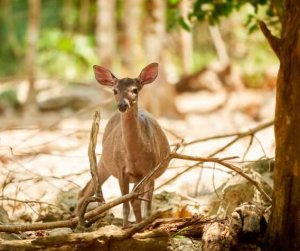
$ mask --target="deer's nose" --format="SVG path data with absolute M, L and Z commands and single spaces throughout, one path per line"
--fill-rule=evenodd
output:
M 127 102 L 125 101 L 121 101 L 118 105 L 117 107 L 120 112 L 125 112 L 128 108 L 129 106 Z

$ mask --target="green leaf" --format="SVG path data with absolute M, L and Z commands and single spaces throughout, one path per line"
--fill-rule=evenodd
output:
M 175 5 L 176 4 L 180 1 L 178 0 L 169 0 L 171 4 Z
M 258 26 L 259 25 L 256 24 L 252 25 L 249 29 L 249 34 L 252 34 L 254 31 L 258 30 Z
M 171 238 L 185 238 L 185 236 L 181 236 L 178 234 L 188 229 L 190 227 L 188 226 L 186 227 L 181 229 L 172 235 L 171 234 Z
M 179 18 L 179 22 L 183 29 L 185 29 L 185 30 L 190 32 L 191 30 L 190 26 L 186 23 L 183 17 L 182 16 Z

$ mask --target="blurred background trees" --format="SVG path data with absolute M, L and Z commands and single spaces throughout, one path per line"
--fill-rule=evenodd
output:
M 278 20 L 282 4 L 270 0 L 271 5 L 264 1 L 254 1 L 249 4 L 242 4 L 229 1 L 215 5 L 212 11 L 209 6 L 209 1 L 169 0 L 170 1 L 118 0 L 105 1 L 101 0 L 66 0 L 60 1 L 30 0 L 21 2 L 16 0 L 1 0 L 0 44 L 0 79 L 3 91 L 16 92 L 16 84 L 27 81 L 19 101 L 22 105 L 25 101 L 32 103 L 40 100 L 40 92 L 43 88 L 38 80 L 42 80 L 52 87 L 54 82 L 66 86 L 78 83 L 89 85 L 93 80 L 92 65 L 97 64 L 112 69 L 118 77 L 138 76 L 140 69 L 149 62 L 156 61 L 160 63 L 160 76 L 157 82 L 149 88 L 143 99 L 143 106 L 158 116 L 179 116 L 178 110 L 172 99 L 180 91 L 194 88 L 193 76 L 199 77 L 207 66 L 213 64 L 212 70 L 221 74 L 223 79 L 232 79 L 232 72 L 239 76 L 228 85 L 254 88 L 271 86 L 272 70 L 277 64 L 276 58 L 272 53 L 262 35 L 254 31 L 257 27 L 256 17 L 267 17 L 275 31 L 280 24 Z M 229 19 L 223 19 L 219 26 L 215 25 L 219 18 L 229 16 L 229 12 L 233 14 Z M 194 89 L 212 89 L 210 85 L 205 87 L 198 83 Z M 179 84 L 183 77 L 191 77 L 185 79 L 184 89 Z M 150 101 L 157 97 L 157 102 Z M 197 19 L 205 22 L 196 22 Z

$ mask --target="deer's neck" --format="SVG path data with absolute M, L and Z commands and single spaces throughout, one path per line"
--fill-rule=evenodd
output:
M 140 122 L 138 116 L 138 108 L 137 104 L 136 104 L 134 109 L 126 113 L 122 114 L 121 115 L 122 136 L 123 138 L 125 149 L 128 156 L 132 161 L 133 160 L 138 157 L 135 155 L 137 149 L 141 149 L 140 147 L 142 146 L 143 142 L 141 135 L 141 131 Z

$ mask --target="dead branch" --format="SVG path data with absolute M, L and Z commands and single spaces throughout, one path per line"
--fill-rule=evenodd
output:
M 21 200 L 13 198 L 11 198 L 0 196 L 0 201 L 2 200 L 7 201 L 11 201 L 27 204 L 37 204 L 41 205 L 44 204 L 49 206 L 58 208 L 65 211 L 66 212 L 70 214 L 73 214 L 68 210 L 67 210 L 63 207 L 58 205 L 46 202 L 33 200 Z
M 56 128 L 63 120 L 68 119 L 75 116 L 78 116 L 85 113 L 86 112 L 97 108 L 102 105 L 104 105 L 111 102 L 113 99 L 114 98 L 109 98 L 98 104 L 93 104 L 90 106 L 83 108 L 76 112 L 66 116 L 60 119 L 48 126 L 40 129 L 36 132 L 23 139 L 11 148 L 16 150 L 16 149 L 29 140 L 37 136 L 42 132 L 46 130 L 52 130 Z M 7 153 L 2 155 L 1 154 L 0 158 L 7 156 Z
M 168 164 L 167 160 L 172 158 L 172 154 L 176 152 L 181 145 L 182 144 L 178 144 L 174 149 L 170 155 L 169 155 L 152 171 L 140 181 L 140 182 L 131 193 L 118 198 L 99 207 L 89 212 L 84 215 L 84 220 L 88 220 L 96 216 L 101 214 L 114 207 L 125 202 L 139 197 L 142 193 L 139 192 L 141 189 L 152 177 L 160 168 L 163 164 L 164 165 Z M 16 224 L 6 225 L 0 225 L 0 232 L 6 232 L 15 233 L 27 231 L 32 231 L 46 229 L 51 229 L 55 228 L 64 227 L 75 228 L 78 223 L 78 217 L 71 220 L 54 222 L 46 223 L 37 223 L 25 225 Z
M 274 124 L 274 121 L 269 121 L 269 122 L 262 124 L 254 128 L 244 132 L 228 134 L 210 137 L 205 138 L 201 139 L 194 140 L 189 142 L 183 143 L 183 146 L 185 146 L 193 144 L 207 141 L 211 140 L 224 138 L 236 136 L 237 137 L 233 140 L 227 145 L 222 148 L 222 150 L 220 148 L 219 152 L 213 154 L 216 154 L 224 150 L 226 148 L 242 138 L 249 136 L 251 136 L 258 132 L 271 126 Z
M 219 223 L 217 222 L 215 222 L 211 224 L 206 224 L 203 231 L 202 241 L 202 245 L 203 251 L 221 251 L 222 249 L 222 245 L 221 247 L 222 242 L 221 233 L 221 227 Z
M 156 212 L 146 219 L 140 223 L 134 226 L 130 229 L 125 231 L 118 227 L 114 226 L 110 226 L 104 227 L 92 232 L 84 233 L 71 233 L 73 234 L 54 236 L 37 238 L 33 240 L 22 240 L 8 241 L 0 240 L 0 250 L 11 250 L 13 249 L 20 250 L 44 249 L 48 247 L 66 246 L 77 245 L 91 244 L 96 243 L 98 247 L 105 245 L 112 241 L 120 241 L 125 240 L 129 238 L 134 234 L 140 231 L 150 224 L 162 214 L 160 212 Z
M 157 171 L 163 166 L 164 166 L 168 165 L 171 159 L 172 159 L 172 155 L 182 146 L 183 142 L 183 140 L 175 146 L 171 153 L 164 158 L 153 170 L 138 183 L 133 190 L 134 191 L 138 191 L 140 190 L 142 186 L 144 186 Z
M 30 231 L 49 229 L 58 228 L 64 227 L 75 228 L 78 222 L 78 217 L 73 218 L 75 219 L 70 220 L 54 222 L 44 223 L 35 223 L 26 225 L 18 224 L 14 224 L 0 225 L 0 232 L 19 233 L 19 232 Z M 101 206 L 85 214 L 84 219 L 88 220 L 96 216 L 105 212 L 111 208 L 116 206 L 120 204 L 138 197 L 141 194 L 134 192 L 132 192 L 128 194 L 116 199 Z
M 245 132 L 240 133 L 228 134 L 217 136 L 210 137 L 196 140 L 187 143 L 183 143 L 183 147 L 188 145 L 202 142 L 215 139 L 219 139 L 229 137 L 236 136 L 234 139 L 227 144 L 210 155 L 208 157 L 212 157 L 221 152 L 239 140 L 245 137 L 254 135 L 256 133 L 261 130 L 265 129 L 273 125 L 275 121 L 271 121 L 264 124 L 258 126 Z M 156 190 L 166 185 L 175 180 L 182 175 L 187 172 L 194 168 L 195 166 L 199 166 L 203 162 L 197 162 L 197 163 L 193 165 L 188 167 L 184 170 L 173 177 L 163 184 L 156 188 Z
M 88 151 L 88 153 L 90 164 L 91 175 L 93 180 L 95 193 L 96 197 L 98 197 L 104 204 L 104 200 L 101 186 L 99 182 L 99 175 L 97 169 L 97 161 L 95 152 L 97 141 L 97 137 L 99 130 L 100 116 L 100 112 L 96 111 L 94 115 L 93 122 L 90 134 L 90 141 Z
M 272 200 L 262 188 L 258 183 L 258 182 L 254 180 L 249 176 L 246 174 L 239 168 L 229 163 L 224 161 L 225 160 L 230 160 L 230 158 L 221 159 L 217 158 L 214 158 L 210 157 L 206 158 L 194 156 L 185 155 L 176 153 L 172 153 L 172 158 L 182 159 L 196 161 L 207 162 L 211 162 L 219 164 L 228 168 L 234 171 L 246 179 L 255 186 L 266 199 L 272 204 Z M 232 157 L 232 159 L 235 158 L 237 157 Z
M 85 221 L 84 217 L 87 207 L 88 206 L 90 202 L 94 202 L 96 201 L 101 203 L 105 203 L 101 186 L 99 180 L 99 174 L 97 170 L 97 161 L 95 151 L 97 142 L 97 138 L 99 130 L 100 115 L 100 111 L 96 111 L 94 115 L 93 120 L 92 126 L 90 134 L 90 140 L 88 149 L 88 153 L 90 165 L 90 170 L 94 185 L 94 193 L 96 196 L 96 198 L 94 197 L 87 198 L 84 202 L 83 206 L 78 216 L 78 224 L 77 228 L 81 230 L 85 227 Z
M 116 240 L 123 240 L 128 238 L 132 236 L 136 233 L 144 229 L 145 228 L 155 220 L 161 216 L 162 214 L 162 212 L 158 212 L 160 211 L 153 213 L 152 215 L 143 221 L 137 224 L 120 236 L 113 238 Z

